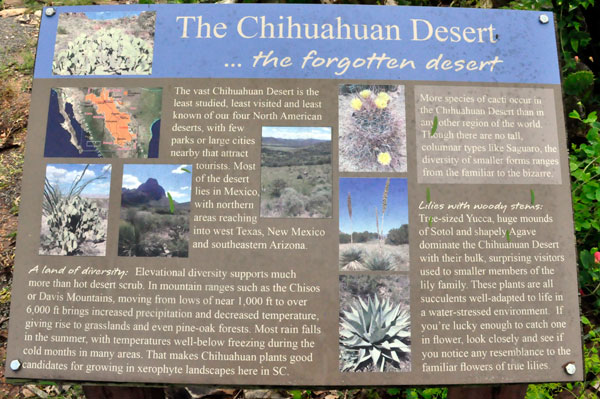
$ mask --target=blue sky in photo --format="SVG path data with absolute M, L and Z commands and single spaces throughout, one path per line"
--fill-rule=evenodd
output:
M 377 229 L 375 210 L 376 206 L 381 224 L 382 201 L 386 178 L 339 178 L 339 208 L 340 230 L 344 233 L 369 231 L 375 233 Z M 390 229 L 398 228 L 403 224 L 408 224 L 407 180 L 403 178 L 391 178 L 383 228 L 386 235 Z M 348 213 L 347 198 L 349 193 L 351 194 L 352 204 L 352 230 Z
M 106 12 L 85 12 L 85 14 L 89 19 L 100 20 L 106 20 L 122 18 L 127 17 L 132 17 L 139 16 L 142 11 L 108 11 Z
M 88 184 L 81 194 L 84 197 L 93 197 L 97 198 L 104 197 L 108 197 L 110 192 L 111 165 L 105 164 L 90 164 L 86 170 L 86 164 L 48 164 L 46 168 L 46 177 L 52 186 L 57 186 L 63 194 L 67 194 L 73 183 L 81 176 L 85 168 L 85 173 L 81 181 L 81 185 L 101 175 L 106 171 L 106 178 L 95 180 Z
M 270 137 L 284 139 L 313 139 L 331 141 L 331 127 L 289 127 L 287 126 L 283 127 L 263 126 L 262 131 L 262 137 Z
M 123 175 L 122 188 L 135 189 L 145 182 L 150 178 L 156 179 L 158 183 L 166 192 L 170 193 L 173 199 L 179 203 L 189 202 L 191 198 L 191 190 L 192 174 L 185 171 L 182 169 L 192 170 L 192 166 L 184 164 L 180 165 L 164 164 L 126 164 L 123 168 Z

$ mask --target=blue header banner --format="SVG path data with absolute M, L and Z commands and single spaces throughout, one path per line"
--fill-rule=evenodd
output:
M 560 78 L 553 18 L 551 13 L 526 11 L 413 7 L 293 5 L 145 5 L 58 7 L 52 16 L 43 16 L 34 78 L 129 77 L 185 78 L 287 78 L 452 81 L 545 84 L 560 84 Z M 71 29 L 77 22 L 98 24 L 98 35 L 77 36 Z M 112 35 L 108 26 L 120 23 L 129 30 L 126 36 Z

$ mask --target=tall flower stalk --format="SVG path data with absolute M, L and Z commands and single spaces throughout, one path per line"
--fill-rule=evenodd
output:
M 352 213 L 352 205 L 351 196 L 350 192 L 348 192 L 347 201 L 347 205 L 350 222 L 351 228 L 350 236 L 351 238 L 351 244 L 353 244 L 353 232 Z
M 376 207 L 377 230 L 379 238 L 379 245 L 381 249 L 383 243 L 384 227 L 384 218 L 387 207 L 387 203 L 389 190 L 390 179 L 389 177 L 386 181 L 382 199 L 382 208 L 381 225 L 379 225 L 379 220 L 377 213 L 377 209 Z

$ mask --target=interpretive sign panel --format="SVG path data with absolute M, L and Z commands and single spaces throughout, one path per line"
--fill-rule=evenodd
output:
M 401 7 L 266 5 L 133 5 L 113 7 L 61 7 L 43 16 L 36 64 L 24 175 L 7 360 L 8 378 L 233 385 L 300 385 L 327 386 L 574 381 L 583 376 L 578 308 L 576 266 L 560 79 L 552 13 L 516 11 Z M 576 373 L 567 373 L 565 365 L 574 364 Z

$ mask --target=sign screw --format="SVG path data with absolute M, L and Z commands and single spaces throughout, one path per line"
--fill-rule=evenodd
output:
M 51 7 L 47 7 L 45 11 L 45 15 L 48 17 L 51 17 L 56 14 L 56 12 L 55 8 Z
M 543 14 L 539 16 L 539 19 L 540 23 L 545 24 L 547 24 L 549 21 L 549 17 L 547 15 Z
M 18 371 L 21 367 L 22 366 L 21 362 L 17 359 L 11 361 L 10 366 L 11 370 L 16 371 Z
M 568 362 L 564 367 L 566 373 L 570 375 L 574 375 L 577 369 L 574 363 L 572 362 Z

